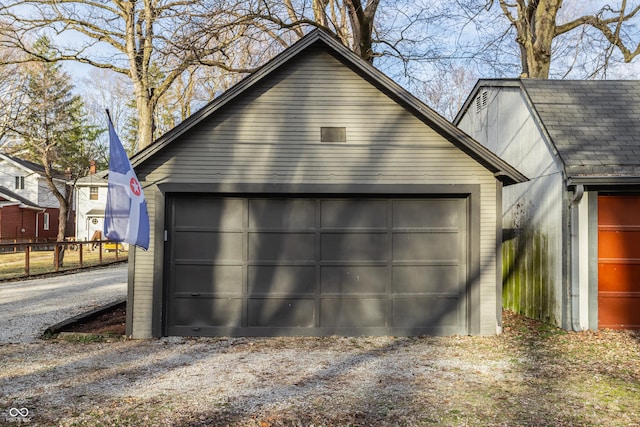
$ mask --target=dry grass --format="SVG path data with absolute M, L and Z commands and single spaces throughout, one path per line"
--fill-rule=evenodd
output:
M 0 253 L 0 280 L 12 279 L 26 276 L 25 271 L 25 252 L 7 253 Z M 55 272 L 54 255 L 54 250 L 31 251 L 29 255 L 29 271 L 30 275 L 37 275 L 51 273 Z M 128 256 L 128 252 L 124 251 L 118 251 L 117 256 L 115 251 L 107 252 L 103 250 L 101 263 L 100 258 L 99 250 L 92 251 L 85 246 L 83 249 L 83 258 L 82 267 L 96 266 L 101 264 L 109 264 L 120 260 L 126 260 Z M 61 271 L 81 268 L 79 250 L 65 250 L 63 266 L 58 269 Z

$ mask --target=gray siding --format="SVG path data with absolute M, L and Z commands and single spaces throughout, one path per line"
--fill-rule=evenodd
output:
M 487 106 L 477 111 L 474 103 L 460 120 L 459 127 L 529 177 L 530 181 L 506 187 L 503 192 L 503 223 L 504 233 L 503 256 L 503 303 L 505 307 L 529 316 L 561 325 L 563 318 L 562 308 L 563 248 L 562 237 L 564 233 L 563 215 L 564 179 L 561 166 L 555 156 L 554 148 L 549 144 L 543 130 L 538 127 L 534 114 L 518 87 L 482 87 L 478 92 L 487 91 Z
M 150 216 L 156 219 L 148 252 L 136 250 L 132 312 L 134 337 L 144 338 L 159 334 L 152 308 L 162 290 L 162 268 L 154 265 L 154 260 L 161 264 L 164 211 L 164 199 L 158 186 L 164 184 L 184 184 L 186 192 L 190 184 L 231 184 L 235 183 L 274 184 L 319 184 L 323 185 L 364 184 L 386 185 L 409 184 L 480 184 L 480 255 L 479 290 L 481 303 L 479 334 L 490 335 L 496 333 L 496 222 L 497 182 L 492 173 L 327 53 L 320 51 L 297 57 L 272 76 L 259 88 L 240 95 L 222 111 L 191 129 L 178 140 L 145 161 L 136 171 L 145 189 Z M 346 143 L 320 143 L 320 127 L 346 127 Z

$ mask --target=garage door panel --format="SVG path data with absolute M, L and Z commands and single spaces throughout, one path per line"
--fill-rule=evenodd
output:
M 600 293 L 598 298 L 599 316 L 599 328 L 624 329 L 640 329 L 640 310 L 637 309 L 640 307 L 640 292 L 629 294 L 627 293 L 621 294 L 612 293 Z
M 464 225 L 461 215 L 461 201 L 456 199 L 442 199 L 438 200 L 397 200 L 393 202 L 393 228 L 415 228 L 419 227 L 434 228 L 457 228 Z
M 320 326 L 330 328 L 353 327 L 363 328 L 370 327 L 386 327 L 387 300 L 378 298 L 323 298 L 320 302 Z
M 291 230 L 300 229 L 315 229 L 315 201 L 303 199 L 249 199 L 249 225 L 250 229 L 287 229 Z
M 211 326 L 241 326 L 242 322 L 242 298 L 184 298 L 178 297 L 173 300 L 170 319 L 171 325 L 176 326 L 200 327 Z
M 251 232 L 248 237 L 249 255 L 249 260 L 253 261 L 258 260 L 263 261 L 267 260 L 276 261 L 315 261 L 316 255 L 315 234 L 294 232 L 289 233 L 283 232 Z
M 456 328 L 460 324 L 459 313 L 459 302 L 457 298 L 435 297 L 414 297 L 410 298 L 394 298 L 393 303 L 393 323 L 395 327 L 414 328 L 424 328 L 436 325 L 443 327 L 451 327 Z
M 616 262 L 609 260 L 599 263 L 599 279 L 602 290 L 617 292 L 624 292 L 635 291 L 640 292 L 640 260 L 633 262 Z
M 173 240 L 174 250 L 176 259 L 197 260 L 243 260 L 243 233 L 239 232 L 208 232 L 182 231 L 175 233 Z
M 241 199 L 198 198 L 181 198 L 180 203 L 175 205 L 176 208 L 174 213 L 176 226 L 197 226 L 219 228 L 230 228 L 241 229 L 243 225 L 243 209 L 244 204 Z
M 600 229 L 598 239 L 599 252 L 601 258 L 636 258 L 640 259 L 640 229 L 635 231 L 621 230 L 604 230 Z
M 365 232 L 361 233 L 332 233 L 334 232 L 320 235 L 321 249 L 321 261 L 386 261 L 389 257 L 389 252 L 388 237 L 386 233 Z
M 460 256 L 460 239 L 457 233 L 421 233 L 415 232 L 413 233 L 398 233 L 393 235 L 393 257 L 394 261 L 426 260 L 430 261 L 445 261 L 458 260 Z
M 343 228 L 360 229 L 386 229 L 387 225 L 387 202 L 384 200 L 323 200 L 321 203 L 321 228 L 326 229 Z
M 598 219 L 599 225 L 609 226 L 610 225 L 616 226 L 623 225 L 639 225 L 638 214 L 640 211 L 640 196 L 621 196 L 599 196 L 598 201 Z
M 316 288 L 316 271 L 315 266 L 298 266 L 282 265 L 274 266 L 252 265 L 248 267 L 248 288 L 249 294 L 254 295 L 274 293 L 284 293 L 292 295 L 311 294 L 315 294 Z
M 428 266 L 394 266 L 392 272 L 393 276 L 392 283 L 392 293 L 396 294 L 409 293 L 414 294 L 427 293 L 433 293 L 457 295 L 460 291 L 460 283 L 461 279 L 458 265 L 432 265 Z
M 298 327 L 311 328 L 315 326 L 315 300 L 309 299 L 272 298 L 266 299 L 249 299 L 249 317 L 248 326 L 253 327 Z
M 180 292 L 193 293 L 229 293 L 242 295 L 243 271 L 243 267 L 240 265 L 233 266 L 227 265 L 186 265 L 176 264 L 175 269 L 175 274 L 180 283 Z
M 321 294 L 342 294 L 346 295 L 350 294 L 367 293 L 385 293 L 388 280 L 388 268 L 384 266 L 321 266 L 320 289 Z

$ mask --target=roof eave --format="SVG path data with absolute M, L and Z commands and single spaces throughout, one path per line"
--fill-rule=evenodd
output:
M 25 209 L 36 210 L 34 211 L 45 212 L 46 210 L 46 208 L 39 207 L 37 206 L 33 206 L 22 204 L 20 204 L 19 208 Z
M 568 178 L 567 182 L 567 186 L 581 185 L 588 186 L 640 186 L 640 176 L 633 176 L 629 175 L 625 176 L 609 176 L 605 175 L 599 176 L 593 175 L 591 176 L 573 176 Z

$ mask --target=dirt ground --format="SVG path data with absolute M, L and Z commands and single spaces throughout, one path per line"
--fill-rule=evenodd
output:
M 126 331 L 126 306 L 122 305 L 123 306 L 117 306 L 110 310 L 96 317 L 80 322 L 73 324 L 63 329 L 67 332 L 72 332 L 113 335 L 125 335 Z
M 505 312 L 503 335 L 492 337 L 400 337 L 248 338 L 167 338 L 148 340 L 93 339 L 67 340 L 59 338 L 28 343 L 0 345 L 0 425 L 69 426 L 231 426 L 246 427 L 315 426 L 640 426 L 640 332 L 620 331 L 570 333 Z M 112 318 L 121 323 L 123 312 Z

